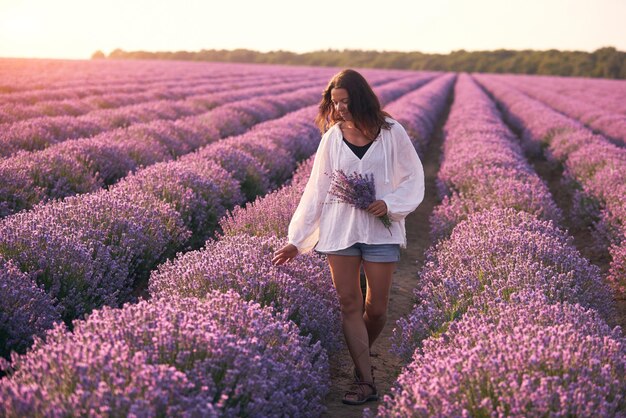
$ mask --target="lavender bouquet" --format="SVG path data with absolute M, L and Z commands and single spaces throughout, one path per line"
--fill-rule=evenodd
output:
M 367 174 L 363 175 L 356 172 L 352 174 L 348 175 L 342 170 L 337 170 L 330 174 L 331 180 L 331 185 L 329 193 L 337 198 L 339 202 L 350 204 L 357 208 L 365 210 L 376 200 L 376 196 L 374 178 L 373 174 Z M 391 235 L 391 221 L 388 214 L 378 217 L 378 218 L 388 230 Z

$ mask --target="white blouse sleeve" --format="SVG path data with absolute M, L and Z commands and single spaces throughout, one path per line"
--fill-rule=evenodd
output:
M 391 130 L 392 135 L 393 147 L 392 155 L 393 177 L 397 185 L 394 191 L 382 197 L 387 206 L 389 218 L 393 221 L 399 221 L 403 219 L 417 208 L 424 198 L 424 176 L 423 167 L 418 155 L 411 141 L 403 127 L 396 122 Z
M 323 135 L 317 150 L 310 176 L 303 193 L 298 206 L 292 218 L 288 228 L 288 242 L 294 245 L 298 248 L 299 253 L 309 252 L 315 246 L 319 239 L 319 232 L 320 218 L 324 203 L 329 190 L 331 181 L 330 176 L 332 169 L 330 158 L 330 130 Z

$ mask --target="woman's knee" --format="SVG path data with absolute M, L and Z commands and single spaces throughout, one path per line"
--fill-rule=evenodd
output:
M 365 312 L 368 318 L 373 321 L 382 320 L 386 318 L 387 312 L 387 304 L 381 303 L 376 303 L 366 302 L 365 307 Z
M 362 315 L 363 307 L 362 296 L 349 294 L 351 295 L 339 295 L 340 308 L 343 315 L 356 315 L 354 314 Z

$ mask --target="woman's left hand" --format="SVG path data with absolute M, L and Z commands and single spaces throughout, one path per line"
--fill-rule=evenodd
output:
M 386 203 L 382 200 L 376 200 L 369 205 L 367 209 L 368 212 L 377 217 L 380 217 L 386 214 L 387 214 L 387 207 Z

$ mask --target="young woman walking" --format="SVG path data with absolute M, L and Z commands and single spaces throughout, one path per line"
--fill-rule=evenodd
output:
M 386 324 L 388 302 L 393 273 L 400 256 L 400 247 L 406 247 L 405 217 L 417 208 L 424 196 L 424 176 L 421 162 L 404 128 L 381 109 L 379 100 L 363 76 L 354 70 L 347 69 L 335 75 L 324 91 L 316 121 L 323 135 L 317 151 L 309 180 L 289 226 L 288 244 L 274 253 L 273 263 L 279 265 L 313 249 L 326 255 L 341 308 L 342 328 L 351 357 L 354 361 L 356 390 L 347 392 L 342 401 L 347 404 L 361 404 L 378 398 L 370 361 L 370 349 Z M 336 201 L 331 194 L 332 173 L 339 171 L 349 174 L 373 175 L 377 199 L 364 210 Z M 366 275 L 367 290 L 364 304 L 360 283 L 361 264 Z M 378 217 L 388 215 L 392 226 L 385 226 Z

